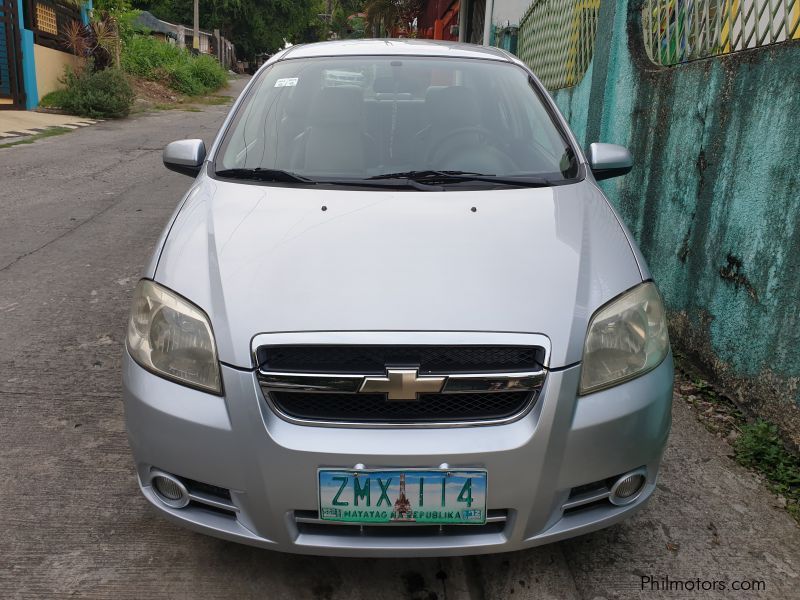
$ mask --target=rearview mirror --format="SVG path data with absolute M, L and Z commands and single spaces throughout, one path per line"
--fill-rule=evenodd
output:
M 186 175 L 194 177 L 198 175 L 205 159 L 206 155 L 206 149 L 203 141 L 199 139 L 188 139 L 175 141 L 169 144 L 164 148 L 162 156 L 164 166 L 168 169 Z
M 628 149 L 620 145 L 604 143 L 591 143 L 589 150 L 589 164 L 596 180 L 602 180 L 627 174 L 631 171 L 633 164 L 633 159 Z

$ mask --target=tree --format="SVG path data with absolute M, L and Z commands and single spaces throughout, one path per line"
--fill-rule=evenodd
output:
M 366 16 L 367 22 L 371 29 L 374 37 L 378 37 L 385 33 L 390 34 L 392 30 L 396 28 L 400 21 L 400 17 L 397 0 L 369 0 L 365 7 Z
M 307 33 L 308 26 L 315 18 L 316 0 L 200 0 L 200 26 L 206 30 L 219 29 L 222 35 L 235 44 L 239 58 L 250 59 L 261 53 L 273 53 L 283 47 L 286 41 L 295 42 L 301 36 Z M 132 0 L 133 7 L 152 12 L 156 17 L 175 23 L 188 24 L 192 22 L 193 0 Z
M 333 5 L 330 31 L 338 39 L 364 38 L 365 34 L 365 24 L 363 16 L 365 0 L 334 0 Z
M 398 33 L 405 33 L 405 35 L 413 35 L 413 23 L 420 15 L 424 6 L 424 0 L 369 0 L 365 7 L 367 22 L 371 26 L 376 37 L 382 34 L 391 35 Z

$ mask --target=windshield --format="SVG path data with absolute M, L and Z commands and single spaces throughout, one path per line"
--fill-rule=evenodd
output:
M 574 182 L 579 172 L 576 156 L 540 98 L 524 70 L 513 64 L 487 60 L 419 57 L 353 56 L 285 60 L 261 72 L 225 135 L 215 165 L 216 175 L 294 183 L 343 180 L 387 180 L 394 176 L 408 178 L 423 172 L 428 179 L 469 175 L 505 178 L 506 183 L 514 178 L 535 178 L 538 185 Z

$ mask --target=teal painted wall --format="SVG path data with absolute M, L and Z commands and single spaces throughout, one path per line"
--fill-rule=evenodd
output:
M 588 109 L 590 97 L 592 76 L 593 72 L 593 65 L 590 65 L 580 85 L 560 91 L 553 96 L 561 112 L 568 121 L 573 132 L 583 146 L 587 147 L 586 132 L 588 116 Z
M 81 16 L 84 24 L 89 25 L 90 19 L 93 9 L 93 0 L 86 0 L 81 6 Z
M 24 89 L 26 94 L 25 103 L 25 107 L 28 111 L 34 108 L 38 105 L 38 90 L 36 80 L 36 76 L 33 44 L 34 46 L 34 37 L 32 31 L 24 27 L 23 8 L 23 0 L 18 0 L 18 14 L 20 33 L 20 40 L 22 56 L 22 68 Z
M 630 175 L 601 184 L 637 239 L 671 311 L 673 343 L 678 350 L 701 361 L 742 405 L 781 423 L 793 439 L 800 444 L 800 390 L 800 65 L 800 42 L 795 41 L 666 68 L 653 65 L 646 56 L 641 37 L 641 0 L 603 1 L 593 64 L 579 85 L 552 95 L 584 145 L 596 140 L 629 146 L 637 164 Z

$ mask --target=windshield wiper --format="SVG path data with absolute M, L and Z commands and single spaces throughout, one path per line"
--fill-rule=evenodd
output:
M 289 171 L 276 169 L 254 168 L 233 168 L 214 171 L 217 177 L 287 183 L 342 185 L 389 188 L 408 187 L 420 190 L 432 190 L 441 189 L 441 184 L 477 181 L 523 187 L 548 187 L 554 185 L 550 180 L 530 177 L 500 177 L 495 175 L 464 171 L 450 171 L 424 170 L 382 174 L 362 179 L 332 179 L 328 180 L 308 178 Z
M 377 180 L 395 178 L 407 178 L 416 180 L 423 179 L 428 179 L 433 177 L 450 178 L 457 176 L 479 176 L 483 174 L 477 172 L 438 170 L 416 170 L 412 171 L 380 174 L 370 177 L 367 179 Z
M 296 174 L 289 171 L 275 169 L 253 168 L 234 168 L 214 171 L 217 176 L 229 178 L 279 182 L 293 183 L 316 184 L 317 182 L 311 179 Z
M 475 172 L 451 170 L 422 170 L 383 174 L 368 178 L 368 180 L 399 179 L 406 179 L 426 184 L 477 181 L 524 187 L 549 187 L 555 184 L 551 181 L 544 178 L 521 176 L 499 176 L 491 174 L 484 174 Z
M 435 181 L 419 181 L 405 177 L 389 177 L 383 178 L 379 177 L 370 177 L 363 179 L 342 179 L 318 180 L 317 183 L 322 184 L 361 187 L 368 187 L 390 189 L 409 188 L 424 191 L 439 191 L 444 189 L 437 185 Z

